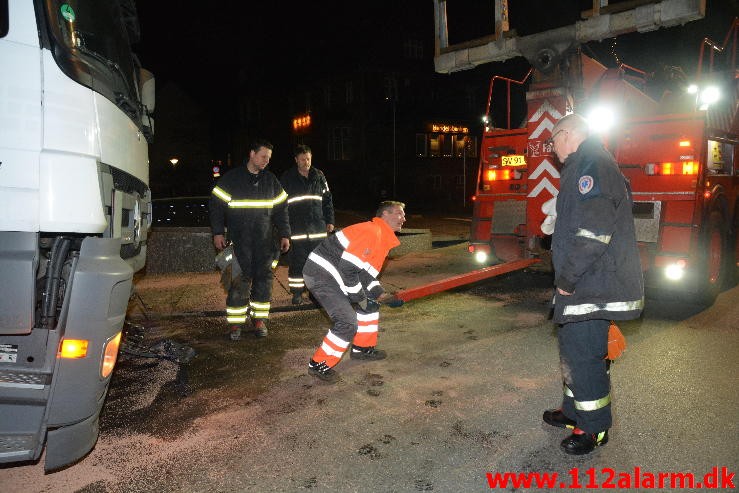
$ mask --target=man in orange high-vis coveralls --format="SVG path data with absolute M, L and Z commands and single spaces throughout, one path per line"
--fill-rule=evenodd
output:
M 309 256 L 303 271 L 305 285 L 331 318 L 333 325 L 309 362 L 309 373 L 332 384 L 339 378 L 333 367 L 337 364 L 351 344 L 350 358 L 363 360 L 377 360 L 386 358 L 386 352 L 376 349 L 379 319 L 379 302 L 398 307 L 402 302 L 396 296 L 385 293 L 377 278 L 389 251 L 400 244 L 395 234 L 400 231 L 405 220 L 404 204 L 396 201 L 384 201 L 380 205 L 373 220 L 349 226 L 324 240 Z

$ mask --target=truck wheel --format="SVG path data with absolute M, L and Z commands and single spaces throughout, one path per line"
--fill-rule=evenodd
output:
M 698 297 L 701 303 L 706 306 L 712 305 L 718 295 L 729 281 L 729 273 L 728 260 L 732 256 L 728 254 L 728 232 L 723 216 L 717 209 L 710 213 L 707 221 L 701 249 L 702 253 L 701 266 L 699 270 L 699 288 Z

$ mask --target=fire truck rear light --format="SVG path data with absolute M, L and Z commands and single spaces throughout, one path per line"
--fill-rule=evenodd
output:
M 688 140 L 682 140 L 680 141 L 679 142 L 679 146 L 682 147 L 691 147 L 691 142 Z
M 101 369 L 101 377 L 106 378 L 112 372 L 116 362 L 122 333 L 120 332 L 105 344 Z
M 61 344 L 59 355 L 61 358 L 76 359 L 84 358 L 87 354 L 87 352 L 89 341 L 85 340 L 64 339 Z
M 698 173 L 698 163 L 695 161 L 686 161 L 682 163 L 682 174 L 685 175 L 697 175 Z
M 645 174 L 650 176 L 657 175 L 663 176 L 674 175 L 697 175 L 699 166 L 697 161 L 685 161 L 678 163 L 673 163 L 669 162 L 661 163 L 647 163 L 644 168 Z
M 482 264 L 486 263 L 487 261 L 488 256 L 486 252 L 482 251 L 479 251 L 475 252 L 474 257 L 476 262 Z
M 488 181 L 507 180 L 511 179 L 511 169 L 504 169 L 502 170 L 488 170 L 487 175 Z
M 706 190 L 703 195 L 705 196 L 703 197 L 707 199 L 711 197 L 711 191 L 707 190 Z

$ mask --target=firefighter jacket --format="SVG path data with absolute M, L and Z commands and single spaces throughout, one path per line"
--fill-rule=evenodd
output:
M 376 217 L 370 221 L 351 225 L 326 238 L 309 256 L 308 260 L 317 264 L 329 275 L 335 279 L 344 294 L 346 294 L 351 302 L 358 302 L 366 298 L 378 298 L 384 291 L 377 278 L 389 251 L 400 244 L 394 232 L 383 219 Z
M 290 228 L 293 240 L 326 238 L 326 224 L 335 224 L 332 197 L 327 181 L 323 172 L 313 167 L 310 168 L 307 177 L 302 176 L 296 167 L 292 167 L 284 172 L 281 177 L 281 183 L 288 196 Z
M 572 295 L 567 296 L 556 293 L 553 319 L 557 324 L 596 319 L 626 320 L 638 317 L 644 305 L 643 280 L 632 212 L 632 198 L 630 186 L 612 156 L 595 136 L 583 142 L 576 151 L 565 159 L 556 206 L 557 222 L 552 238 L 552 251 L 556 286 Z
M 239 240 L 246 239 L 251 243 L 260 238 L 265 245 L 273 243 L 273 225 L 281 238 L 289 238 L 290 234 L 287 206 L 287 196 L 275 175 L 271 171 L 263 170 L 254 175 L 243 165 L 226 173 L 217 183 L 213 190 L 209 205 L 211 226 L 214 235 L 224 234 L 227 225 L 230 239 L 239 246 Z

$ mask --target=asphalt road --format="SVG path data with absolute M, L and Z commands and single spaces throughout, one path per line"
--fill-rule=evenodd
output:
M 267 340 L 249 338 L 234 344 L 225 337 L 226 325 L 219 318 L 206 316 L 140 319 L 145 341 L 174 340 L 194 348 L 198 355 L 186 365 L 125 355 L 117 368 L 101 423 L 101 437 L 94 451 L 74 467 L 44 476 L 41 464 L 0 469 L 2 492 L 30 491 L 137 492 L 329 491 L 338 492 L 490 491 L 487 473 L 558 473 L 554 490 L 566 489 L 576 478 L 581 487 L 613 485 L 617 491 L 687 491 L 657 486 L 658 473 L 693 473 L 699 482 L 717 466 L 720 486 L 722 466 L 735 473 L 739 456 L 738 433 L 737 353 L 739 348 L 739 287 L 722 294 L 713 307 L 702 311 L 688 305 L 650 303 L 642 319 L 620 325 L 628 340 L 627 354 L 612 369 L 614 423 L 609 444 L 584 457 L 569 457 L 557 447 L 566 432 L 541 423 L 541 411 L 558 404 L 561 394 L 555 329 L 547 317 L 552 280 L 546 274 L 524 271 L 407 303 L 402 309 L 382 309 L 380 344 L 390 355 L 385 361 L 360 363 L 346 359 L 337 368 L 343 380 L 332 387 L 305 374 L 307 361 L 329 325 L 319 310 L 287 311 L 273 315 Z M 413 272 L 452 262 L 429 254 L 408 268 Z M 640 469 L 640 481 L 656 480 L 635 488 L 635 468 Z M 510 485 L 491 489 L 521 490 Z

